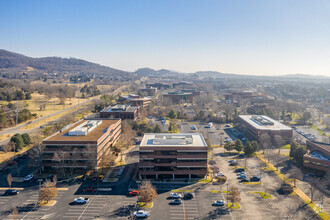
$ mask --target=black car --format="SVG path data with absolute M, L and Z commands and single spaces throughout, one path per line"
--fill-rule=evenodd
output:
M 240 182 L 250 182 L 248 179 L 244 178 L 245 179 L 241 179 Z
M 190 199 L 194 198 L 194 194 L 192 193 L 188 193 L 184 195 L 184 199 L 186 200 L 190 200 Z
M 49 176 L 45 179 L 52 182 L 53 182 L 54 175 L 52 174 L 48 175 Z
M 237 168 L 235 171 L 235 173 L 244 172 L 246 170 L 243 168 Z
M 7 189 L 4 193 L 4 195 L 16 195 L 20 192 L 18 190 L 10 189 L 8 191 Z
M 260 177 L 254 176 L 250 178 L 250 181 L 253 182 L 259 182 L 260 181 Z

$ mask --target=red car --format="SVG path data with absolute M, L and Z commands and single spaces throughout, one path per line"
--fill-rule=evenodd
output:
M 139 191 L 138 190 L 134 190 L 129 192 L 129 196 L 135 196 L 139 195 Z
M 85 192 L 96 192 L 96 189 L 90 186 L 91 187 L 87 187 L 82 190 Z

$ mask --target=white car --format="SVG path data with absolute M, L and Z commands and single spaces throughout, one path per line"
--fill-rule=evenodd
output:
M 30 174 L 28 175 L 24 178 L 25 183 L 26 182 L 30 182 L 29 181 L 33 180 L 34 176 L 35 175 Z
M 133 213 L 134 217 L 149 217 L 150 213 L 146 211 L 142 210 L 138 210 L 140 211 L 136 211 Z
M 177 193 L 172 193 L 171 192 L 170 197 L 174 199 L 178 199 L 182 198 L 182 195 Z
M 215 206 L 224 206 L 225 202 L 222 200 L 216 200 L 218 201 L 214 201 L 212 205 Z
M 219 177 L 224 177 L 224 174 L 222 172 L 219 172 L 215 175 Z
M 80 197 L 75 199 L 74 198 L 74 203 L 79 204 L 85 204 L 90 200 L 88 198 Z

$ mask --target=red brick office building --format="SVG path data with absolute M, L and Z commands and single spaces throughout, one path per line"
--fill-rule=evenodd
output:
M 202 135 L 197 133 L 189 134 L 180 134 L 161 133 L 157 134 L 145 134 L 140 144 L 139 161 L 139 175 L 140 179 L 178 179 L 204 178 L 207 173 L 207 145 Z
M 267 134 L 272 138 L 276 137 L 275 136 L 275 135 L 279 135 L 286 143 L 290 143 L 292 139 L 293 134 L 293 130 L 289 127 L 278 122 L 278 121 L 274 120 L 267 116 L 261 115 L 239 115 L 238 120 L 238 127 L 240 131 L 242 131 L 245 136 L 250 139 L 259 141 L 260 136 L 263 134 Z
M 88 169 L 96 168 L 100 163 L 102 155 L 109 153 L 111 148 L 118 140 L 121 134 L 121 119 L 89 119 L 87 120 L 81 120 L 67 127 L 43 140 L 42 161 L 42 168 L 50 170 L 51 169 L 63 168 Z
M 309 151 L 306 155 L 305 153 L 303 160 L 304 160 L 303 164 L 305 168 L 306 167 L 317 170 L 324 171 L 328 173 L 330 172 L 330 144 L 328 144 L 317 142 L 313 142 L 308 140 L 306 142 L 307 148 Z

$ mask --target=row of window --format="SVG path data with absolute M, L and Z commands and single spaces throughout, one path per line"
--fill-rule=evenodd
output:
M 196 167 L 155 167 L 153 168 L 140 168 L 141 171 L 172 171 L 189 170 L 194 170 L 205 171 L 206 173 L 207 169 L 206 168 Z
M 309 160 L 304 160 L 304 163 L 307 164 L 312 164 L 317 166 L 328 167 L 330 167 L 328 165 L 316 162 L 308 161 Z

